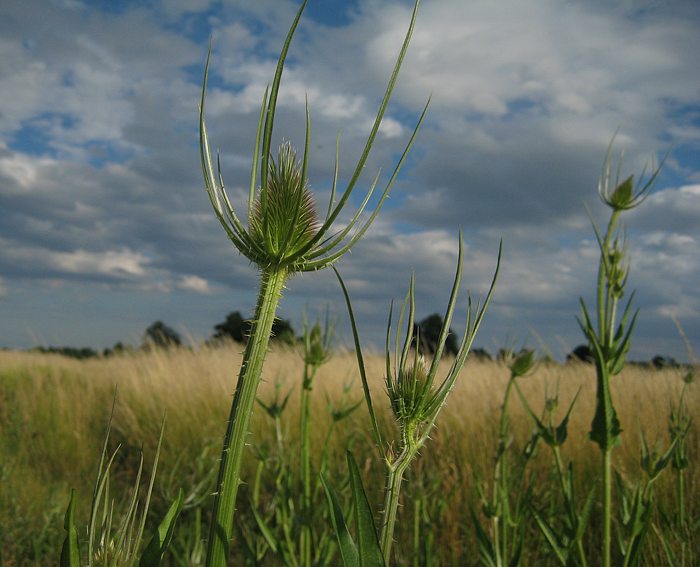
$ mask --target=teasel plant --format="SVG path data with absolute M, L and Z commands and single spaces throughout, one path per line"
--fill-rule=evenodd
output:
M 597 380 L 595 412 L 589 437 L 599 447 L 601 455 L 603 494 L 602 519 L 602 567 L 609 567 L 611 563 L 611 529 L 612 507 L 612 449 L 620 443 L 622 430 L 611 395 L 610 379 L 623 370 L 639 310 L 632 313 L 633 293 L 629 297 L 623 310 L 621 306 L 626 291 L 630 266 L 628 258 L 628 246 L 624 231 L 619 225 L 622 213 L 640 206 L 650 194 L 664 161 L 646 177 L 645 169 L 635 185 L 633 174 L 621 181 L 620 175 L 623 161 L 621 154 L 613 177 L 612 151 L 614 135 L 606 154 L 598 187 L 599 198 L 611 211 L 606 231 L 602 234 L 593 220 L 592 223 L 600 253 L 596 292 L 596 310 L 592 316 L 582 298 L 580 301 L 582 312 L 578 322 L 589 344 L 594 358 Z
M 347 289 L 338 271 L 336 273 L 345 298 L 351 324 L 359 368 L 371 423 L 373 437 L 385 470 L 384 499 L 380 529 L 377 533 L 371 514 L 366 514 L 367 504 L 357 466 L 349 452 L 348 458 L 358 530 L 359 545 L 356 549 L 343 518 L 338 516 L 334 523 L 344 564 L 352 566 L 355 557 L 359 557 L 360 565 L 390 565 L 393 539 L 403 480 L 409 466 L 418 455 L 426 443 L 467 359 L 471 347 L 492 297 L 500 267 L 502 244 L 499 249 L 496 269 L 486 297 L 474 306 L 469 297 L 465 332 L 457 353 L 445 377 L 439 378 L 438 373 L 454 313 L 462 277 L 463 257 L 463 242 L 460 230 L 457 268 L 443 324 L 432 360 L 428 361 L 419 351 L 420 338 L 415 328 L 415 279 L 411 277 L 409 289 L 399 313 L 397 330 L 392 341 L 393 303 L 389 313 L 385 349 L 385 385 L 392 413 L 398 429 L 398 436 L 385 440 L 378 424 L 370 391 L 356 323 Z M 331 508 L 340 513 L 340 508 L 330 487 L 325 484 Z
M 533 487 L 525 473 L 529 463 L 536 454 L 540 438 L 539 432 L 535 431 L 518 455 L 518 459 L 513 459 L 512 436 L 509 414 L 509 406 L 513 390 L 519 391 L 517 381 L 532 373 L 537 365 L 536 351 L 524 349 L 517 352 L 507 347 L 502 353 L 502 360 L 510 373 L 501 405 L 497 446 L 494 455 L 492 472 L 484 490 L 478 482 L 477 487 L 483 512 L 490 524 L 490 528 L 482 524 L 476 511 L 472 508 L 471 513 L 479 547 L 479 554 L 483 565 L 498 567 L 503 566 L 516 567 L 521 565 L 523 550 L 526 538 L 526 523 L 527 505 L 532 499 Z
M 429 104 L 428 100 L 408 142 L 374 208 L 365 220 L 363 215 L 379 181 L 379 173 L 374 179 L 357 211 L 342 229 L 333 228 L 359 181 L 392 94 L 415 24 L 419 1 L 415 2 L 410 23 L 378 111 L 361 155 L 344 191 L 337 191 L 339 138 L 336 147 L 334 172 L 329 203 L 323 221 L 318 216 L 307 175 L 310 141 L 310 115 L 306 105 L 306 135 L 301 159 L 290 143 L 283 143 L 275 160 L 271 152 L 273 130 L 279 89 L 288 49 L 307 2 L 303 1 L 295 17 L 283 45 L 271 86 L 264 94 L 257 127 L 249 188 L 247 227 L 233 207 L 225 189 L 218 154 L 215 170 L 205 123 L 205 99 L 211 54 L 211 44 L 205 68 L 199 113 L 201 162 L 206 190 L 217 218 L 236 249 L 258 267 L 260 282 L 255 311 L 226 430 L 214 499 L 207 554 L 207 567 L 225 566 L 234 525 L 234 515 L 245 443 L 273 323 L 286 282 L 296 273 L 320 270 L 335 263 L 361 239 L 378 214 L 418 133 Z

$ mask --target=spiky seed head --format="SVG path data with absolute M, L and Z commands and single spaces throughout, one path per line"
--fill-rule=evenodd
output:
M 284 265 L 286 260 L 293 256 L 307 244 L 315 235 L 319 226 L 314 200 L 294 149 L 289 142 L 285 142 L 279 148 L 277 160 L 270 159 L 266 186 L 260 188 L 254 206 L 251 211 L 249 222 L 249 235 L 265 253 L 260 262 L 270 265 Z
M 394 384 L 389 394 L 393 412 L 401 426 L 407 428 L 411 425 L 420 424 L 428 418 L 426 411 L 431 395 L 428 378 L 428 369 L 423 357 L 419 356 L 413 363 L 397 370 Z

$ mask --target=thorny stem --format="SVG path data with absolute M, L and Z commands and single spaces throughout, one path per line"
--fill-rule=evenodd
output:
M 387 566 L 390 564 L 391 552 L 394 531 L 401 491 L 401 486 L 405 472 L 417 452 L 418 448 L 413 444 L 410 446 L 406 446 L 403 451 L 395 461 L 390 464 L 387 460 L 387 473 L 384 494 L 384 499 L 383 518 L 380 539 L 380 544 L 384 557 L 384 561 Z
M 609 305 L 610 295 L 610 291 L 606 284 L 606 273 L 609 260 L 605 257 L 608 253 L 610 246 L 610 241 L 619 217 L 619 211 L 615 210 L 612 214 L 605 235 L 601 251 L 602 256 L 599 268 L 597 290 L 598 323 L 601 342 L 606 348 L 611 345 L 614 334 L 614 317 L 610 317 L 610 312 L 605 308 Z M 608 292 L 606 296 L 606 289 Z M 606 313 L 608 316 L 606 320 Z
M 601 248 L 601 260 L 599 268 L 597 288 L 597 300 L 599 335 L 604 357 L 612 351 L 617 300 L 613 293 L 610 282 L 608 278 L 611 260 L 609 256 L 610 244 L 620 213 L 617 209 L 611 215 Z M 603 505 L 602 563 L 603 567 L 610 567 L 611 555 L 611 526 L 612 504 L 612 474 L 611 457 L 612 447 L 607 442 L 605 447 L 602 447 Z M 609 370 L 607 366 L 607 360 L 601 360 L 597 362 L 598 384 L 598 396 L 609 396 L 608 384 L 609 376 Z
M 276 312 L 288 274 L 286 269 L 273 267 L 263 270 L 255 313 L 247 346 L 243 356 L 243 360 L 227 426 L 214 499 L 208 545 L 206 567 L 226 567 L 229 553 L 229 545 L 232 535 L 237 493 L 240 482 L 240 471 L 253 408 Z
M 500 564 L 507 559 L 508 543 L 508 520 L 507 516 L 508 510 L 508 486 L 508 466 L 506 453 L 508 441 L 508 429 L 509 425 L 508 406 L 510 395 L 516 378 L 512 375 L 506 387 L 501 412 L 497 453 L 497 460 L 495 469 L 493 502 L 494 508 L 501 512 L 494 515 L 494 545 Z
M 606 449 L 603 453 L 602 466 L 604 490 L 603 501 L 603 567 L 610 567 L 611 563 L 611 526 L 612 504 L 612 482 L 611 449 Z

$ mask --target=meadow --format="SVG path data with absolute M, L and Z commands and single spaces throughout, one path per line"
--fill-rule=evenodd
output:
M 94 480 L 115 388 L 117 399 L 109 450 L 120 446 L 110 480 L 118 516 L 122 510 L 137 470 L 141 447 L 150 470 L 164 413 L 167 420 L 148 526 L 165 511 L 180 487 L 186 498 L 164 565 L 204 565 L 203 546 L 221 445 L 220 433 L 230 405 L 232 375 L 241 363 L 241 346 L 233 343 L 216 348 L 153 350 L 79 361 L 57 355 L 0 351 L 0 565 L 7 566 L 55 566 L 64 535 L 63 518 L 71 488 L 77 489 L 76 523 L 81 526 L 87 523 Z M 488 533 L 492 531 L 482 498 L 492 490 L 503 398 L 511 373 L 504 362 L 469 360 L 462 370 L 429 443 L 406 475 L 394 543 L 395 565 L 485 565 L 472 509 Z M 283 410 L 269 412 L 259 404 L 254 413 L 242 475 L 246 483 L 239 499 L 238 534 L 262 554 L 261 565 L 284 564 L 264 540 L 251 508 L 254 500 L 261 515 L 278 506 L 280 462 L 294 471 L 299 463 L 299 408 L 304 366 L 302 349 L 278 348 L 269 353 L 258 398 L 269 408 L 289 395 Z M 364 477 L 373 511 L 381 508 L 382 467 L 376 458 L 364 401 L 346 416 L 344 411 L 364 400 L 354 352 L 337 352 L 318 371 L 311 399 L 313 462 L 347 500 L 345 450 L 351 449 Z M 614 468 L 629 486 L 646 477 L 640 465 L 641 429 L 650 445 L 669 446 L 669 416 L 684 388 L 684 370 L 628 365 L 610 384 L 625 438 L 616 450 Z M 574 462 L 578 506 L 600 473 L 597 448 L 588 438 L 596 397 L 595 367 L 588 364 L 543 362 L 516 382 L 532 410 L 542 416 L 546 397 L 559 396 L 553 419 L 557 424 L 581 389 L 568 424 L 568 437 L 561 450 L 564 463 Z M 656 484 L 653 528 L 644 540 L 643 565 L 669 565 L 663 535 L 678 558 L 683 547 L 685 565 L 695 565 L 700 558 L 697 524 L 700 513 L 699 439 L 696 421 L 686 437 L 688 461 L 684 494 L 686 521 L 696 527 L 686 535 L 678 534 L 678 472 L 668 466 Z M 523 454 L 535 427 L 521 400 L 515 395 L 508 404 L 509 430 L 506 448 L 513 472 L 525 465 L 509 487 L 511 504 L 527 493 L 532 507 L 555 518 L 562 513 L 550 448 L 540 440 L 525 464 Z M 524 544 L 521 565 L 559 565 L 532 516 L 523 511 Z M 365 362 L 378 419 L 383 429 L 395 426 L 385 389 L 383 356 L 367 355 Z M 586 532 L 589 565 L 596 565 L 599 531 L 593 523 Z M 700 394 L 692 384 L 683 395 L 689 416 L 700 413 Z M 318 541 L 324 531 L 333 548 L 332 530 L 320 512 L 313 530 Z M 617 492 L 614 530 L 622 536 L 624 515 L 622 496 Z M 240 544 L 234 565 L 257 564 Z M 336 554 L 327 564 L 340 564 Z M 441 361 L 445 373 L 450 360 Z M 327 507 L 322 496 L 318 508 Z
M 273 79 L 263 96 L 253 150 L 247 212 L 235 211 L 225 189 L 218 156 L 211 152 L 204 118 L 211 43 L 199 103 L 200 156 L 205 188 L 216 216 L 232 245 L 259 270 L 259 288 L 244 347 L 231 344 L 196 348 L 149 348 L 81 362 L 46 353 L 0 352 L 0 564 L 8 566 L 58 564 L 62 567 L 255 566 L 323 567 L 456 566 L 691 566 L 700 563 L 700 496 L 697 423 L 699 397 L 692 383 L 697 368 L 688 366 L 657 370 L 627 362 L 638 311 L 627 285 L 630 265 L 623 213 L 644 203 L 661 168 L 644 169 L 639 179 L 621 177 L 622 157 L 613 165 L 611 139 L 597 189 L 611 216 L 603 230 L 591 219 L 600 254 L 594 304 L 582 302 L 578 321 L 593 364 L 540 362 L 533 351 L 505 351 L 497 363 L 468 357 L 497 284 L 502 258 L 501 242 L 489 291 L 468 306 L 459 344 L 447 349 L 451 327 L 462 281 L 464 243 L 460 230 L 455 275 L 441 327 L 433 340 L 417 325 L 413 276 L 403 304 L 390 315 L 384 355 L 363 354 L 348 289 L 336 269 L 352 329 L 354 349 L 336 352 L 331 321 L 306 323 L 298 346 L 282 349 L 269 342 L 286 282 L 295 274 L 331 268 L 362 238 L 380 211 L 427 115 L 428 100 L 388 180 L 377 174 L 354 214 L 343 211 L 360 179 L 377 136 L 412 35 L 420 2 L 416 0 L 408 28 L 363 150 L 343 190 L 339 182 L 339 137 L 328 206 L 317 208 L 307 175 L 311 134 L 308 104 L 303 152 L 285 141 L 273 155 L 273 126 L 285 58 L 306 3 L 302 2 L 283 45 Z

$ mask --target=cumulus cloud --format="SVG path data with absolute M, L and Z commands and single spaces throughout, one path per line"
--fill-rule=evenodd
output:
M 179 280 L 178 287 L 181 289 L 201 294 L 207 294 L 211 293 L 211 289 L 207 280 L 195 275 L 185 275 Z

